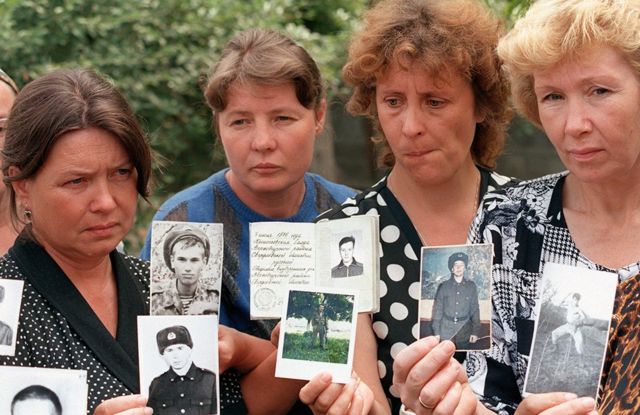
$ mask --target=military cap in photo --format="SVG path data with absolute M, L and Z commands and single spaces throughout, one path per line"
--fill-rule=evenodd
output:
M 448 260 L 448 266 L 450 271 L 456 261 L 460 261 L 464 262 L 465 266 L 465 268 L 468 264 L 468 255 L 462 252 L 456 252 L 450 256 Z
M 190 334 L 188 330 L 185 326 L 178 325 L 168 327 L 161 330 L 157 333 L 156 337 L 159 353 L 162 355 L 167 347 L 177 344 L 182 344 L 186 345 L 191 348 L 193 347 L 193 343 Z
M 167 233 L 163 248 L 163 255 L 165 263 L 171 271 L 175 271 L 171 264 L 171 256 L 175 245 L 179 242 L 189 239 L 194 239 L 200 242 L 204 248 L 204 259 L 206 263 L 209 259 L 210 249 L 210 243 L 206 234 L 196 227 L 186 226 L 179 226 Z

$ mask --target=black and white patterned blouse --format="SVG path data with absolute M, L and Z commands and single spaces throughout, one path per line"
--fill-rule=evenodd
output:
M 42 247 L 20 236 L 14 245 L 4 257 L 0 258 L 0 278 L 24 281 L 15 356 L 0 356 L 0 365 L 86 370 L 88 385 L 88 413 L 93 413 L 96 406 L 106 399 L 139 392 L 138 352 L 137 347 L 137 315 L 149 315 L 149 263 L 140 259 L 123 255 L 114 250 L 110 257 L 118 288 L 118 322 L 116 338 L 111 335 L 79 292 L 61 269 Z M 221 376 L 221 405 L 231 407 L 225 414 L 242 413 L 246 411 L 239 388 L 237 374 L 231 373 Z
M 495 255 L 492 274 L 493 290 L 492 342 L 490 351 L 486 353 L 475 352 L 467 354 L 466 367 L 472 387 L 487 406 L 501 414 L 513 413 L 521 399 L 533 333 L 535 314 L 535 304 L 539 297 L 538 287 L 545 263 L 549 262 L 617 273 L 620 282 L 640 272 L 640 263 L 636 262 L 615 271 L 595 263 L 584 256 L 575 245 L 564 218 L 562 207 L 562 191 L 567 172 L 547 176 L 526 182 L 486 195 L 482 203 L 481 212 L 475 219 L 469 236 L 472 243 L 493 243 Z
M 380 223 L 380 312 L 373 314 L 373 328 L 377 338 L 378 349 L 378 369 L 383 388 L 392 405 L 392 413 L 398 413 L 401 403 L 398 395 L 392 387 L 392 371 L 393 361 L 397 353 L 416 340 L 419 335 L 418 312 L 418 301 L 420 293 L 420 262 L 419 257 L 422 244 L 417 232 L 403 208 L 387 186 L 387 177 L 359 194 L 353 199 L 349 199 L 340 206 L 321 215 L 318 219 L 335 219 L 361 214 L 379 215 Z M 480 196 L 512 182 L 510 179 L 479 167 L 481 174 Z

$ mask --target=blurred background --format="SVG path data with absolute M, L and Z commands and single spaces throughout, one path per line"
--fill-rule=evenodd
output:
M 343 108 L 350 91 L 341 81 L 340 71 L 345 61 L 349 36 L 358 25 L 361 14 L 375 0 L 0 0 L 0 67 L 13 77 L 20 87 L 42 74 L 59 67 L 91 67 L 111 78 L 132 104 L 150 137 L 152 145 L 162 161 L 162 167 L 156 165 L 152 204 L 140 201 L 136 225 L 125 241 L 127 252 L 138 254 L 154 212 L 166 198 L 224 167 L 224 156 L 211 130 L 211 115 L 205 103 L 200 86 L 203 78 L 229 38 L 241 30 L 252 27 L 270 27 L 286 33 L 305 47 L 319 64 L 327 85 L 330 114 L 325 134 L 318 140 L 312 170 L 330 179 L 360 189 L 368 186 L 386 172 L 375 168 L 375 157 L 370 138 L 372 130 L 368 120 L 349 116 Z M 498 160 L 497 171 L 524 179 L 562 170 L 562 166 L 544 134 L 522 119 L 515 118 L 511 125 L 505 154 Z M 483 0 L 503 18 L 507 27 L 526 10 L 531 0 Z

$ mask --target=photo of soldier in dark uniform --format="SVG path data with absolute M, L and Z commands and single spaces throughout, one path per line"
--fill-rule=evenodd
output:
M 151 407 L 156 415 L 171 414 L 202 415 L 217 414 L 216 376 L 214 372 L 196 366 L 192 360 L 193 341 L 187 327 L 178 325 L 162 329 L 157 333 L 156 338 L 159 353 L 170 367 L 167 371 L 157 377 L 151 382 L 147 406 Z
M 452 340 L 458 349 L 471 349 L 478 339 L 480 331 L 480 314 L 477 287 L 474 282 L 465 277 L 465 273 L 468 263 L 468 255 L 462 252 L 457 252 L 449 256 L 448 263 L 448 268 L 451 272 L 450 277 L 438 286 L 433 304 L 432 317 L 432 327 L 434 335 L 439 335 L 442 340 Z
M 352 236 L 348 236 L 341 239 L 338 244 L 341 260 L 339 264 L 332 268 L 331 273 L 331 278 L 343 278 L 363 275 L 363 264 L 357 261 L 353 256 L 353 252 L 355 245 L 355 238 Z
M 0 345 L 5 345 L 9 346 L 12 344 L 13 332 L 10 326 L 4 322 L 0 320 Z M 5 293 L 5 288 L 0 285 L 0 305 L 4 301 Z
M 321 349 L 326 349 L 326 342 L 328 327 L 328 318 L 325 312 L 325 304 L 320 304 L 312 317 L 311 322 L 313 330 L 311 346 L 315 348 L 315 341 L 317 337 L 319 340 L 318 344 Z
M 205 283 L 201 278 L 210 256 L 210 242 L 206 234 L 196 227 L 186 226 L 170 230 L 164 239 L 163 252 L 164 263 L 173 272 L 174 277 L 153 285 L 151 300 L 151 315 L 188 315 L 217 314 L 219 305 L 219 293 L 216 288 Z

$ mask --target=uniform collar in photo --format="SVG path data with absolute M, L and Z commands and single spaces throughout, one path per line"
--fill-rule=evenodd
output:
M 9 252 L 23 271 L 27 281 L 60 312 L 102 363 L 133 392 L 139 392 L 136 325 L 137 316 L 148 314 L 148 308 L 140 293 L 140 289 L 134 282 L 134 278 L 122 258 L 121 254 L 114 250 L 110 255 L 118 289 L 118 327 L 115 340 L 111 335 L 83 297 L 57 264 L 40 245 L 21 235 Z

